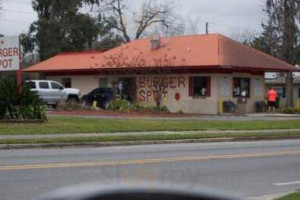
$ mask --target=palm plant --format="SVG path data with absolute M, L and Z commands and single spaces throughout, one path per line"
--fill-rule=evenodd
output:
M 39 119 L 46 120 L 45 113 L 45 109 L 41 102 L 39 98 L 35 93 L 31 91 L 29 87 L 25 84 L 18 86 L 15 81 L 7 79 L 2 79 L 0 82 L 0 119 Z

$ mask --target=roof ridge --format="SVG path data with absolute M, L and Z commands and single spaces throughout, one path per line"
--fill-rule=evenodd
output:
M 212 33 L 210 34 L 198 34 L 186 35 L 182 35 L 168 36 L 160 37 L 163 39 L 173 38 L 177 38 L 192 37 L 197 37 L 197 36 L 201 37 L 214 36 L 218 36 L 223 34 L 217 33 Z M 149 37 L 145 38 L 142 38 L 136 39 L 130 42 L 132 42 L 142 40 L 149 40 Z

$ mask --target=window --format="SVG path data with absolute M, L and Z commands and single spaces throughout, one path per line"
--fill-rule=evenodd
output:
M 34 89 L 36 89 L 36 85 L 35 82 L 27 82 L 26 84 L 29 88 Z
M 298 97 L 300 100 L 300 86 L 298 89 Z
M 71 78 L 62 78 L 62 85 L 66 88 L 71 88 L 72 86 Z
M 53 90 L 54 89 L 62 90 L 63 88 L 60 84 L 53 82 L 51 82 L 51 86 Z
M 108 87 L 108 78 L 99 78 L 99 87 L 104 87 L 104 88 Z
M 248 97 L 249 99 L 250 95 L 250 78 L 233 78 L 233 97 Z
M 96 95 L 100 93 L 101 93 L 102 90 L 99 88 L 95 89 L 89 93 L 92 95 Z
M 39 88 L 42 89 L 49 89 L 49 85 L 48 82 L 39 82 Z
M 286 88 L 284 87 L 273 87 L 275 91 L 276 90 L 279 97 L 282 98 L 286 98 Z
M 198 97 L 203 97 L 210 96 L 211 94 L 211 78 L 209 77 L 190 77 L 189 82 L 189 96 Z

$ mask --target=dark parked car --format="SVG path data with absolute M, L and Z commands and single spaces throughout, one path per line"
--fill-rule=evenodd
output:
M 98 88 L 96 89 L 95 89 L 86 95 L 85 94 L 82 98 L 82 102 L 85 104 L 92 105 L 95 100 L 97 102 L 97 106 L 101 108 L 105 108 L 106 104 L 111 100 L 113 99 L 113 90 L 110 88 Z

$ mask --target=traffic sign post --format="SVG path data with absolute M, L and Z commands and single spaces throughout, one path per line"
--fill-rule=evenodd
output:
M 20 40 L 20 36 L 18 37 L 19 53 L 19 63 L 18 61 L 19 65 L 19 69 L 17 71 L 17 85 L 19 86 L 21 85 L 23 80 L 21 65 L 22 60 L 21 49 Z

